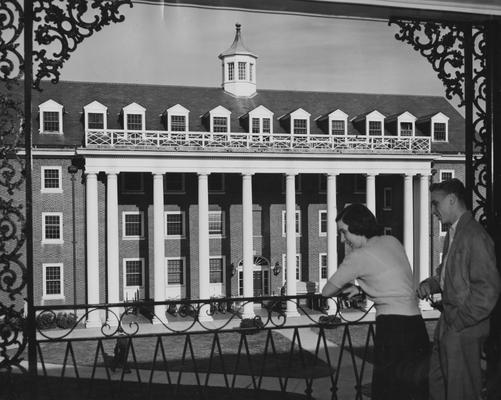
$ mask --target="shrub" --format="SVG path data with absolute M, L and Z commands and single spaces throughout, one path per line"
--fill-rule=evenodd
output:
M 42 329 L 41 330 L 54 328 L 56 324 L 56 318 L 53 312 L 44 312 L 40 314 L 39 314 L 36 320 L 38 329 Z
M 67 313 L 59 312 L 56 317 L 55 322 L 56 326 L 62 329 L 68 329 L 73 327 L 76 323 L 77 319 L 75 314 L 73 313 Z

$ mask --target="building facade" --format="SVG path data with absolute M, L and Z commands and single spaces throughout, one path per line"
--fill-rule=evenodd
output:
M 231 47 L 219 55 L 222 68 L 222 85 L 214 88 L 78 82 L 45 83 L 41 92 L 33 94 L 34 134 L 33 169 L 34 219 L 35 301 L 39 304 L 112 303 L 136 299 L 155 300 L 268 295 L 279 294 L 285 284 L 287 295 L 320 289 L 346 252 L 338 240 L 334 219 L 339 209 L 353 202 L 365 203 L 376 215 L 386 232 L 402 240 L 418 282 L 428 276 L 439 260 L 445 228 L 430 218 L 428 187 L 431 181 L 464 176 L 464 120 L 443 97 L 319 92 L 260 89 L 257 84 L 257 57 L 243 45 L 239 24 Z M 97 314 L 89 316 L 88 326 L 98 326 L 102 322 Z M 158 307 L 155 314 L 163 320 L 166 309 Z M 243 315 L 252 316 L 254 310 L 248 304 Z M 287 314 L 297 315 L 293 305 L 288 305 Z

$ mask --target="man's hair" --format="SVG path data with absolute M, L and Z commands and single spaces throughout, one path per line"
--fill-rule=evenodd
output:
M 446 194 L 454 194 L 460 202 L 464 205 L 466 205 L 466 191 L 465 187 L 461 181 L 455 177 L 451 179 L 445 180 L 440 182 L 432 183 L 430 186 L 430 192 L 438 191 L 442 191 Z
M 375 216 L 364 204 L 355 203 L 347 206 L 337 215 L 336 222 L 341 221 L 345 223 L 348 227 L 349 232 L 353 234 L 364 236 L 368 238 L 374 237 L 382 234 L 382 227 L 378 224 Z

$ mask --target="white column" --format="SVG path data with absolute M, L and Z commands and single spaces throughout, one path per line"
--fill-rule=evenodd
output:
M 286 174 L 286 247 L 286 284 L 287 290 L 286 294 L 289 296 L 293 296 L 297 294 L 296 265 L 296 256 L 297 252 L 296 247 L 296 214 L 295 191 L 295 174 Z M 287 317 L 292 317 L 299 316 L 296 304 L 288 300 L 286 312 Z
M 367 174 L 366 177 L 366 205 L 369 210 L 375 215 L 376 215 L 376 189 L 375 178 L 376 178 L 375 174 Z
M 413 176 L 409 174 L 404 174 L 404 212 L 403 231 L 404 247 L 410 263 L 412 269 L 414 267 L 413 239 L 414 241 L 413 234 L 414 229 L 413 224 Z
M 244 297 L 253 297 L 254 292 L 253 283 L 253 244 L 252 209 L 252 175 L 248 174 L 242 174 L 242 198 L 243 220 L 243 293 Z M 254 318 L 254 312 L 253 303 L 251 302 L 244 305 L 243 318 Z
M 429 193 L 429 179 L 430 175 L 421 174 L 420 179 L 420 208 L 419 206 L 420 213 L 419 262 L 420 262 L 419 269 L 419 281 L 422 281 L 430 276 L 430 221 L 429 200 L 430 202 Z M 420 304 L 423 309 L 430 309 L 431 307 L 427 301 L 421 301 Z
M 337 271 L 337 228 L 335 219 L 337 215 L 337 207 L 336 184 L 337 174 L 328 174 L 327 177 L 327 263 L 328 277 L 331 277 Z M 331 315 L 335 313 L 336 309 L 334 300 L 329 300 L 328 303 L 329 308 L 327 314 Z
M 98 204 L 97 177 L 97 173 L 88 173 L 86 176 L 86 226 L 87 256 L 87 300 L 88 304 L 99 304 L 99 241 Z M 101 327 L 101 321 L 99 311 L 93 311 L 87 316 L 86 327 Z
M 209 286 L 210 282 L 209 267 L 209 215 L 208 186 L 208 174 L 200 173 L 198 176 L 198 201 L 199 221 L 198 225 L 199 231 L 199 299 L 208 299 L 210 296 Z M 205 321 L 213 319 L 207 314 L 207 307 L 201 307 L 199 319 Z
M 154 272 L 154 302 L 166 301 L 166 275 L 167 275 L 165 259 L 165 243 L 164 220 L 164 174 L 153 174 L 153 248 L 154 258 L 153 262 Z M 166 305 L 155 305 L 155 317 L 152 323 L 166 323 Z
M 119 303 L 119 241 L 118 198 L 117 173 L 107 173 L 107 200 L 106 204 L 107 230 L 107 235 L 106 239 L 107 247 L 107 265 L 108 303 Z M 110 309 L 114 313 L 109 313 L 107 321 L 109 325 L 117 325 L 120 311 L 116 306 Z

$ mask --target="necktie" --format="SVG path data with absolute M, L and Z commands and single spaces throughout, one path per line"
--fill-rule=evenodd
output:
M 445 270 L 448 257 L 448 252 L 449 248 L 454 236 L 454 228 L 451 226 L 448 231 L 445 238 L 444 243 L 442 257 L 442 264 L 440 274 L 440 286 L 443 290 L 444 288 Z

